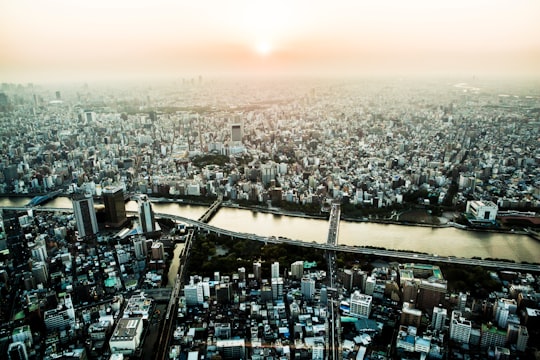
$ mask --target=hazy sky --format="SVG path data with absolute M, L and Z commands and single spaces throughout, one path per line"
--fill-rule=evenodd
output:
M 31 81 L 99 78 L 170 74 L 176 76 L 256 74 L 262 75 L 283 74 L 315 75 L 432 73 L 473 75 L 492 74 L 540 74 L 540 0 L 350 0 L 262 1 L 202 0 L 192 1 L 170 0 L 0 0 L 0 81 Z

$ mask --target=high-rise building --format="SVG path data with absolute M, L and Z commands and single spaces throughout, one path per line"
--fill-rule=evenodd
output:
M 526 349 L 529 338 L 528 330 L 526 326 L 520 325 L 519 327 L 517 340 L 516 345 L 517 350 L 522 352 Z
M 153 232 L 156 230 L 154 214 L 150 201 L 146 195 L 140 195 L 138 203 L 138 213 L 140 226 L 143 233 Z
M 253 265 L 253 270 L 254 278 L 259 281 L 260 281 L 262 277 L 261 264 L 260 262 L 254 262 Z
M 463 317 L 461 312 L 453 310 L 450 325 L 450 339 L 462 343 L 469 343 L 471 333 L 472 325 L 471 321 L 468 320 Z
M 441 331 L 444 327 L 447 316 L 447 310 L 446 308 L 434 307 L 433 312 L 431 326 L 434 330 L 437 330 Z
M 283 278 L 279 277 L 277 277 L 271 279 L 271 283 L 272 297 L 274 300 L 279 300 L 283 299 L 283 290 L 284 282 Z
M 98 231 L 98 226 L 96 214 L 94 206 L 94 202 L 91 194 L 81 195 L 83 194 L 76 194 L 72 200 L 74 215 L 80 239 L 83 239 L 95 236 Z
M 120 227 L 125 224 L 127 220 L 125 204 L 124 196 L 122 187 L 118 186 L 114 187 L 112 186 L 108 186 L 103 189 L 102 194 L 103 200 L 105 207 L 105 214 L 106 222 L 109 226 L 116 227 Z
M 37 284 L 41 283 L 42 284 L 46 285 L 48 282 L 48 273 L 47 264 L 43 262 L 39 261 L 32 264 L 32 274 Z
M 244 282 L 246 279 L 246 271 L 244 267 L 240 267 L 239 269 L 238 267 L 238 272 L 239 280 L 240 282 Z
M 370 276 L 366 279 L 365 292 L 368 295 L 373 295 L 375 289 L 376 283 L 376 278 L 372 276 Z
M 271 266 L 271 278 L 276 278 L 280 277 L 279 264 L 279 262 L 274 262 Z
M 359 291 L 355 291 L 351 296 L 350 305 L 350 315 L 363 318 L 369 318 L 371 310 L 372 304 L 372 296 L 360 293 Z
M 242 141 L 243 133 L 243 127 L 241 123 L 231 124 L 231 141 L 234 142 L 240 142 Z
M 8 350 L 8 359 L 11 360 L 27 360 L 28 356 L 25 344 L 22 342 L 14 342 L 9 345 Z
M 464 311 L 465 313 L 465 309 L 467 301 L 467 294 L 465 293 L 460 293 L 458 296 L 458 300 L 457 309 L 463 313 Z
M 507 327 L 509 315 L 511 314 L 515 314 L 517 310 L 517 303 L 515 299 L 499 299 L 496 304 L 495 310 L 495 321 L 500 328 L 504 329 Z
M 204 301 L 204 292 L 202 283 L 198 282 L 200 283 L 185 285 L 184 288 L 184 294 L 186 301 L 186 305 L 190 306 L 199 305 L 203 303 Z
M 133 244 L 134 248 L 135 256 L 138 259 L 145 259 L 147 255 L 147 253 L 146 238 L 138 236 L 133 238 Z
M 296 279 L 302 279 L 303 275 L 304 265 L 303 261 L 299 260 L 301 261 L 297 261 L 291 264 L 291 276 Z
M 304 276 L 301 280 L 301 292 L 305 299 L 310 300 L 312 299 L 315 292 L 315 280 L 311 278 L 305 277 Z
M 159 241 L 156 241 L 152 243 L 151 252 L 152 250 L 152 259 L 155 260 L 164 260 L 164 250 L 163 243 Z

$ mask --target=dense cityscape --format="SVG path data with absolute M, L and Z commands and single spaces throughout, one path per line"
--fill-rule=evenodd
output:
M 540 95 L 533 83 L 505 83 L 473 78 L 458 81 L 397 79 L 319 80 L 220 80 L 197 77 L 138 86 L 3 84 L 0 93 L 0 192 L 4 199 L 29 199 L 23 207 L 2 203 L 0 240 L 1 352 L 16 359 L 536 359 L 540 337 L 540 281 L 538 264 L 515 264 L 520 270 L 504 266 L 508 259 L 476 259 L 477 266 L 465 265 L 450 257 L 436 261 L 437 254 L 403 253 L 399 258 L 371 249 L 356 253 L 339 243 L 339 219 L 437 227 L 455 227 L 473 232 L 520 233 L 538 240 L 540 197 Z M 319 245 L 221 230 L 206 225 L 221 207 L 240 207 L 273 214 L 329 219 L 327 242 Z M 152 205 L 160 202 L 204 204 L 209 209 L 193 221 L 155 212 Z M 70 209 L 48 208 L 47 203 L 57 196 L 70 198 Z M 126 211 L 126 201 L 137 201 L 137 211 Z

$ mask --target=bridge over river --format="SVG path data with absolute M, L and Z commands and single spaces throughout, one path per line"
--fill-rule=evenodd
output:
M 336 240 L 329 236 L 326 243 L 318 243 L 273 236 L 263 236 L 255 234 L 239 232 L 216 227 L 200 221 L 176 215 L 157 213 L 154 215 L 159 218 L 169 219 L 178 222 L 189 224 L 201 230 L 234 238 L 250 240 L 274 244 L 285 244 L 328 250 L 347 252 L 393 258 L 398 259 L 415 262 L 437 262 L 458 264 L 474 266 L 479 266 L 491 268 L 530 272 L 540 272 L 540 265 L 536 264 L 520 263 L 516 263 L 504 261 L 488 260 L 472 258 L 439 256 L 434 254 L 426 254 L 404 251 L 386 250 L 368 247 L 362 247 L 337 244 L 337 240 L 338 231 L 336 231 Z M 69 212 L 73 212 L 72 208 L 58 208 L 48 207 L 46 208 L 35 208 L 34 211 Z M 0 207 L 3 209 L 25 211 L 30 208 L 25 207 Z M 339 228 L 339 222 L 335 218 L 328 226 Z M 135 215 L 135 211 L 128 211 L 128 214 Z

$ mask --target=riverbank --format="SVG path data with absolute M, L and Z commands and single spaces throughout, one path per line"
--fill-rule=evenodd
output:
M 498 228 L 494 229 L 490 228 L 477 228 L 455 223 L 450 221 L 443 223 L 429 223 L 404 221 L 389 219 L 382 219 L 370 217 L 354 218 L 355 217 L 342 216 L 341 220 L 354 223 L 371 223 L 387 225 L 393 225 L 415 227 L 434 228 L 432 229 L 454 228 L 460 230 L 474 232 L 485 233 L 508 234 L 523 235 L 528 236 L 540 242 L 540 236 L 525 229 L 521 230 Z M 221 206 L 235 209 L 239 209 L 282 216 L 288 216 L 309 219 L 327 220 L 329 215 L 317 215 L 288 211 L 277 208 L 271 208 L 259 206 L 247 206 L 234 203 L 225 203 Z

